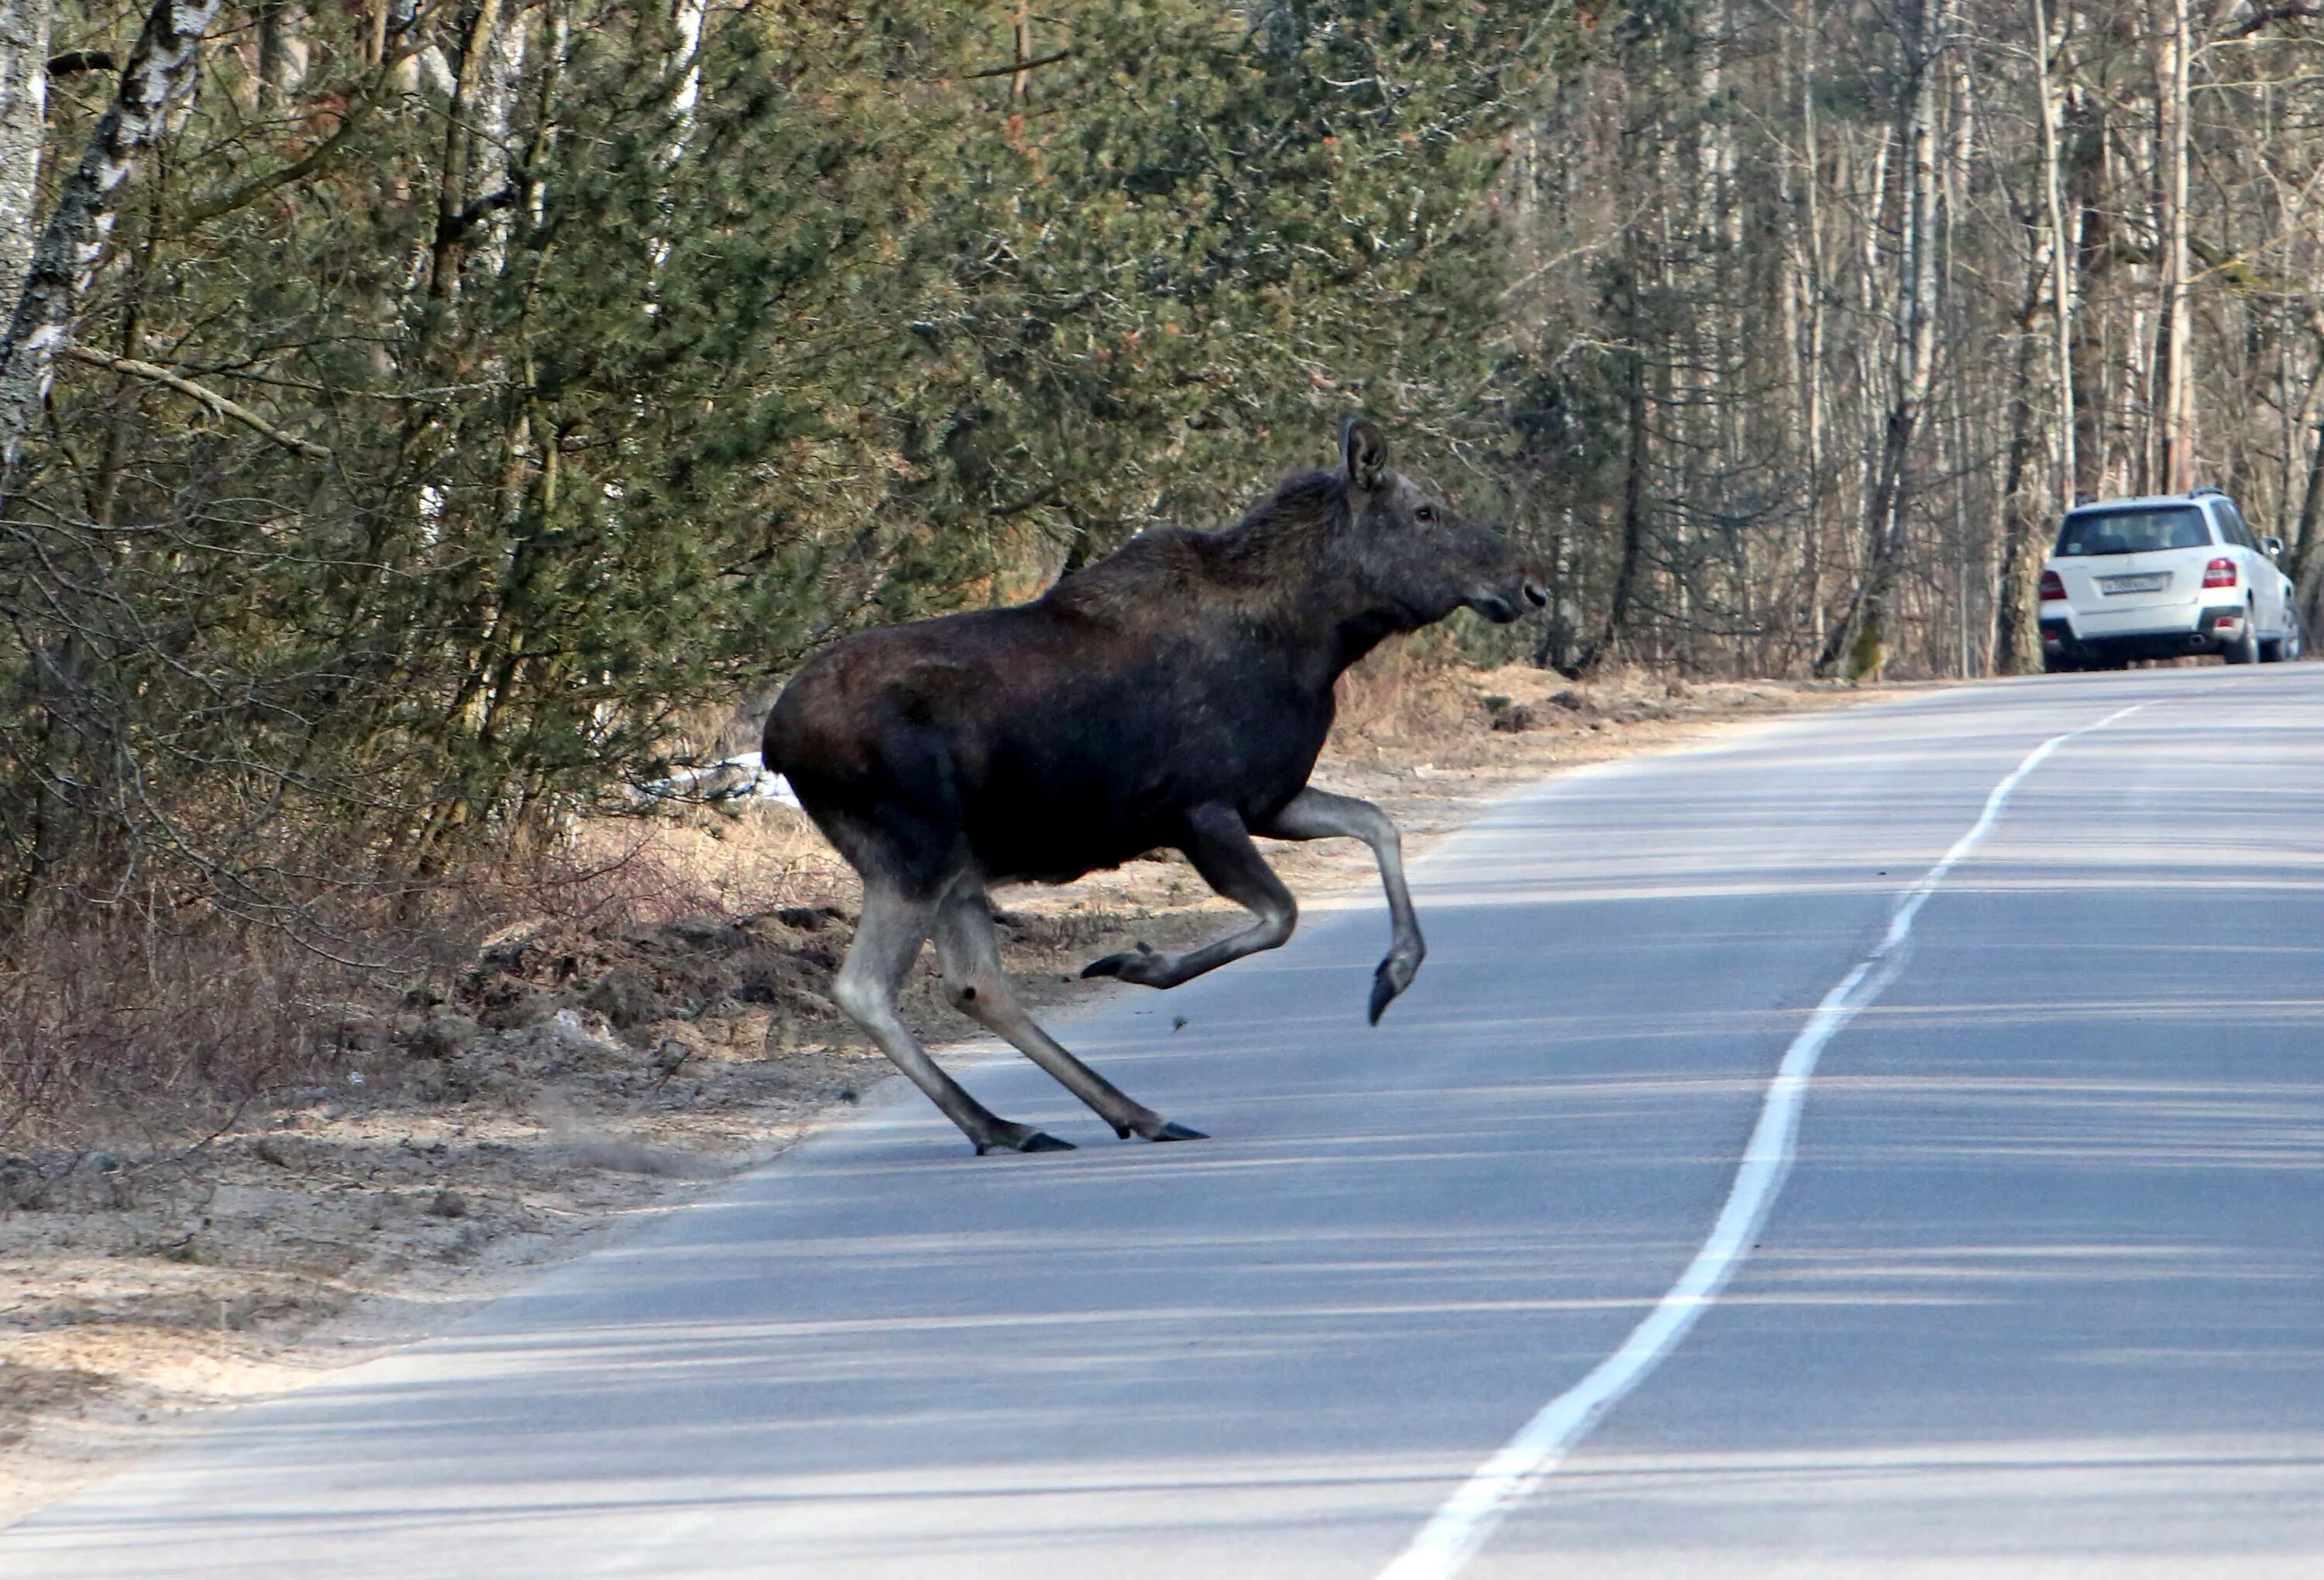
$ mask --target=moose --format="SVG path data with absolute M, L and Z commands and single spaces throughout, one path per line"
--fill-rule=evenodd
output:
M 1462 519 L 1424 486 L 1390 470 L 1380 429 L 1360 416 L 1342 424 L 1340 467 L 1292 476 L 1230 529 L 1148 528 L 1022 606 L 960 613 L 855 633 L 815 656 L 783 689 L 764 727 L 763 763 L 787 777 L 805 812 L 863 879 L 861 922 L 835 984 L 834 999 L 983 1153 L 1070 1150 L 1071 1143 L 990 1112 L 934 1061 L 898 1015 L 898 990 L 932 934 L 947 1003 L 1022 1052 L 1126 1138 L 1184 1142 L 1205 1137 L 1131 1099 L 1054 1040 L 1024 1010 L 1001 962 L 988 888 L 1000 884 L 1069 881 L 1165 847 L 1180 850 L 1211 887 L 1254 914 L 1240 931 L 1179 955 L 1139 947 L 1093 961 L 1081 973 L 1165 989 L 1290 938 L 1296 904 L 1252 841 L 1354 837 L 1375 854 L 1392 920 L 1392 941 L 1370 991 L 1371 1023 L 1410 985 L 1425 954 L 1392 822 L 1374 804 L 1307 785 L 1334 717 L 1336 678 L 1388 637 L 1433 624 L 1465 606 L 1500 624 L 1547 602 L 1502 530 Z

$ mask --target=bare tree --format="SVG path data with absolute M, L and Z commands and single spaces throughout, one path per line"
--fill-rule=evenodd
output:
M 2061 0 L 2054 33 L 2043 0 L 2032 0 L 2034 46 L 2038 66 L 2037 90 L 2043 134 L 2042 188 L 2049 230 L 2054 398 L 2059 414 L 2055 428 L 2057 465 L 2056 498 L 2061 509 L 2071 505 L 2077 489 L 2072 340 L 2074 266 L 2060 142 L 2064 104 L 2059 66 L 2068 31 L 2068 11 L 2072 0 Z
M 1898 9 L 1897 32 L 1904 81 L 1898 139 L 1904 150 L 1902 213 L 1905 225 L 1897 266 L 1896 308 L 1893 321 L 1893 392 L 1868 492 L 1865 523 L 1868 563 L 1847 616 L 1832 632 L 1817 664 L 1819 672 L 1877 677 L 1886 666 L 1888 622 L 1903 555 L 1910 489 L 1906 470 L 1928 398 L 1934 367 L 1938 281 L 1936 127 L 1940 57 L 1946 47 L 1950 0 L 1909 0 Z
M 2161 0 L 2153 22 L 2157 40 L 2154 171 L 2155 180 L 2154 230 L 2159 256 L 2155 335 L 2149 411 L 2152 486 L 2161 492 L 2175 491 L 2189 486 L 2193 442 L 2193 381 L 2190 375 L 2189 272 L 2190 87 L 2192 53 L 2188 0 Z

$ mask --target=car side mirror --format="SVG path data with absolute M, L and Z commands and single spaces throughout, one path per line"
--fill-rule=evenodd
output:
M 2279 557 L 2283 554 L 2285 547 L 2283 542 L 2280 537 L 2270 536 L 2260 538 L 2260 544 L 2264 551 L 2272 557 Z

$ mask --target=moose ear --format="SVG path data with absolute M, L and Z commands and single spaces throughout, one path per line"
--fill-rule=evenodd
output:
M 1370 493 L 1379 486 L 1388 470 L 1384 438 L 1376 425 L 1367 418 L 1351 417 L 1342 425 L 1342 446 L 1344 473 L 1351 488 Z

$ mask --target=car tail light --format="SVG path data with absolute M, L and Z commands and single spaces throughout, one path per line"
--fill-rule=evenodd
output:
M 2207 589 L 2236 586 L 2237 581 L 2236 569 L 2232 559 L 2222 556 L 2210 561 L 2206 569 L 2202 585 Z
M 2044 570 L 2042 574 L 2040 583 L 2040 599 L 2043 602 L 2066 600 L 2067 594 L 2059 574 L 2052 570 Z

